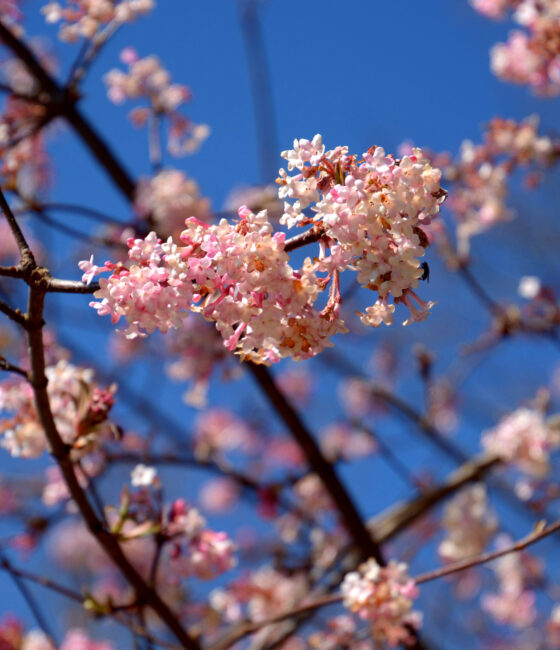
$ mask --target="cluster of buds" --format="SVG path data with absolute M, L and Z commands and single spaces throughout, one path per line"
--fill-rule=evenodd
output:
M 289 226 L 314 224 L 321 252 L 317 259 L 306 258 L 298 270 L 290 265 L 283 232 L 274 233 L 265 211 L 254 214 L 246 206 L 239 209 L 239 222 L 232 224 L 224 219 L 212 226 L 194 217 L 186 218 L 186 229 L 180 234 L 181 247 L 170 238 L 164 243 L 152 232 L 144 239 L 128 239 L 130 264 L 108 262 L 101 269 L 92 262 L 80 262 L 84 283 L 106 270 L 113 274 L 100 280 L 100 289 L 94 296 L 102 301 L 91 303 L 101 315 L 110 315 L 114 323 L 124 316 L 128 322 L 125 333 L 130 339 L 158 329 L 165 334 L 171 327 L 180 329 L 189 309 L 216 323 L 226 348 L 253 362 L 270 364 L 288 356 L 296 361 L 313 357 L 325 348 L 334 334 L 347 331 L 339 315 L 341 300 L 338 274 L 345 269 L 356 270 L 360 284 L 377 292 L 378 300 L 361 315 L 363 322 L 376 327 L 382 322 L 390 324 L 395 306 L 389 299 L 405 304 L 412 314 L 404 323 L 423 320 L 433 303 L 425 303 L 414 291 L 424 273 L 420 260 L 429 241 L 423 229 L 438 212 L 445 195 L 439 184 L 440 171 L 431 166 L 419 149 L 398 161 L 378 147 L 371 148 L 360 161 L 343 146 L 326 153 L 319 135 L 313 141 L 297 140 L 293 151 L 283 152 L 290 170 L 298 170 L 292 177 L 281 169 L 280 196 L 295 199 L 294 204 L 286 203 L 282 221 Z M 329 297 L 323 309 L 316 308 L 318 296 L 329 287 Z M 302 211 L 315 201 L 314 218 L 307 217 Z
M 489 507 L 485 485 L 479 483 L 462 489 L 448 504 L 445 509 L 442 521 L 442 525 L 445 531 L 445 537 L 439 545 L 438 551 L 443 560 L 452 562 L 475 556 L 483 552 L 498 529 L 498 520 L 493 510 Z
M 424 229 L 438 212 L 446 194 L 440 185 L 441 171 L 432 167 L 419 148 L 398 161 L 379 147 L 371 147 L 359 161 L 357 156 L 349 154 L 347 146 L 326 151 L 321 136 L 317 135 L 311 140 L 294 140 L 294 150 L 281 152 L 288 163 L 288 172 L 296 170 L 292 176 L 282 169 L 278 181 L 280 186 L 279 197 L 294 200 L 285 204 L 285 211 L 281 221 L 288 226 L 314 224 L 324 232 L 319 269 L 331 273 L 352 269 L 358 272 L 357 280 L 362 286 L 377 292 L 379 299 L 360 316 L 363 322 L 374 327 L 392 323 L 395 306 L 389 299 L 405 304 L 412 314 L 405 323 L 424 320 L 433 304 L 424 302 L 414 291 L 423 275 L 420 258 L 424 256 L 429 241 Z M 309 207 L 314 216 L 308 216 L 305 212 Z
M 508 42 L 495 45 L 491 51 L 491 64 L 493 72 L 502 79 L 516 83 L 529 85 L 540 94 L 553 96 L 560 92 L 560 2 L 554 0 L 472 0 L 473 7 L 490 18 L 500 18 L 513 11 L 513 20 L 525 30 L 512 30 Z
M 101 269 L 91 261 L 79 263 L 86 281 L 105 271 L 112 271 L 111 277 L 100 279 L 100 290 L 93 295 L 102 301 L 92 303 L 100 315 L 110 314 L 114 323 L 124 316 L 129 324 L 124 333 L 132 338 L 157 329 L 165 333 L 172 327 L 181 328 L 188 309 L 199 312 L 208 320 L 214 321 L 227 349 L 255 362 L 270 363 L 288 357 L 299 360 L 314 356 L 330 343 L 330 336 L 347 330 L 337 314 L 340 301 L 337 284 L 333 283 L 331 298 L 324 309 L 319 311 L 314 305 L 320 291 L 320 280 L 316 273 L 316 265 L 307 259 L 298 271 L 289 266 L 288 253 L 284 250 L 285 234 L 273 234 L 265 212 L 255 215 L 245 208 L 240 208 L 238 223 L 233 225 L 224 220 L 213 227 L 192 217 L 186 220 L 187 229 L 181 234 L 182 246 L 178 246 L 170 239 L 163 244 L 153 232 L 143 240 L 128 240 L 131 267 L 107 262 Z
M 57 428 L 64 442 L 72 447 L 74 457 L 78 458 L 97 448 L 102 439 L 113 437 L 115 428 L 108 418 L 114 399 L 115 386 L 101 388 L 95 382 L 92 370 L 77 367 L 63 360 L 54 365 L 47 367 L 48 391 L 51 407 Z M 0 383 L 0 414 L 4 415 L 0 423 L 0 431 L 3 435 L 2 446 L 8 449 L 12 455 L 27 458 L 37 457 L 47 450 L 48 445 L 35 408 L 33 390 L 27 381 L 19 377 L 6 379 Z
M 412 610 L 413 601 L 419 594 L 414 581 L 408 576 L 406 564 L 392 561 L 385 567 L 380 567 L 373 558 L 359 566 L 358 572 L 347 573 L 342 583 L 341 588 L 345 606 L 370 623 L 372 636 L 376 641 L 384 642 L 393 648 L 401 643 L 409 644 L 415 642 L 410 629 L 419 629 L 421 622 L 421 614 Z
M 197 125 L 177 111 L 183 104 L 191 99 L 191 90 L 186 86 L 172 83 L 169 73 L 163 68 L 159 60 L 154 56 L 139 58 L 135 50 L 127 47 L 121 54 L 121 59 L 128 67 L 128 73 L 115 69 L 108 72 L 104 78 L 108 88 L 109 99 L 118 105 L 129 99 L 145 99 L 149 105 L 133 109 L 129 115 L 134 125 L 140 127 L 145 125 L 151 120 L 166 117 L 169 123 L 168 149 L 174 156 L 195 152 L 209 134 L 207 125 Z
M 121 23 L 132 22 L 137 16 L 149 13 L 155 5 L 154 0 L 67 0 L 65 7 L 58 2 L 50 2 L 43 7 L 42 11 L 48 23 L 62 23 L 59 33 L 59 38 L 66 42 L 75 42 L 82 38 L 91 39 L 103 28 L 112 23 Z

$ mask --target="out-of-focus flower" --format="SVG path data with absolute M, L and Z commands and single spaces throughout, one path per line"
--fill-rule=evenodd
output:
M 137 16 L 148 14 L 153 8 L 155 4 L 154 0 L 67 0 L 65 5 L 58 2 L 48 2 L 41 10 L 45 17 L 47 23 L 62 23 L 59 32 L 59 38 L 66 42 L 76 42 L 82 38 L 91 39 L 102 29 L 111 23 L 121 23 L 132 22 Z
M 440 544 L 438 550 L 441 557 L 446 561 L 452 562 L 475 556 L 483 552 L 489 542 L 498 530 L 498 520 L 496 515 L 489 505 L 485 486 L 481 482 L 477 484 L 464 488 L 453 497 L 445 508 L 442 523 L 445 533 L 445 537 Z
M 533 409 L 521 408 L 502 419 L 496 427 L 484 433 L 482 439 L 482 445 L 485 450 L 500 457 L 505 461 L 514 465 L 524 472 L 535 477 L 544 478 L 548 474 L 550 465 L 549 460 L 550 452 L 560 446 L 560 432 L 547 424 L 541 412 Z

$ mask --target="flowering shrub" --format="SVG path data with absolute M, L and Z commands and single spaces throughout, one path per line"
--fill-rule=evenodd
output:
M 531 650 L 560 647 L 560 582 L 555 555 L 560 530 L 558 465 L 560 393 L 557 257 L 556 179 L 560 140 L 551 125 L 554 111 L 521 119 L 527 106 L 514 106 L 515 88 L 492 99 L 515 117 L 488 119 L 479 142 L 463 139 L 489 117 L 467 30 L 453 33 L 448 17 L 469 7 L 450 3 L 438 17 L 413 2 L 392 33 L 387 18 L 399 3 L 361 3 L 360 12 L 329 12 L 317 3 L 300 3 L 293 17 L 288 3 L 225 0 L 188 5 L 141 0 L 50 0 L 39 10 L 18 0 L 0 0 L 0 452 L 0 565 L 2 602 L 17 614 L 0 612 L 0 650 L 321 649 L 379 650 L 388 647 Z M 542 97 L 559 94 L 559 0 L 471 0 L 475 9 L 491 19 L 511 19 L 521 27 L 492 52 L 492 66 L 500 78 L 529 85 Z M 215 135 L 198 155 L 179 162 L 171 157 L 196 153 L 210 130 L 184 110 L 193 93 L 181 80 L 184 62 Z M 317 129 L 355 145 L 326 148 L 321 135 L 295 141 L 285 152 L 278 145 L 298 129 Z M 140 155 L 131 132 L 119 127 L 125 102 L 133 125 L 147 130 L 147 156 Z M 244 89 L 233 10 L 241 28 L 251 92 Z M 259 168 L 252 169 L 248 97 L 253 99 Z M 406 114 L 407 134 L 433 148 L 401 144 L 401 119 Z M 135 47 L 159 40 L 162 55 L 139 56 Z M 38 25 L 60 36 L 54 45 L 32 36 Z M 185 46 L 168 71 L 161 62 L 166 49 Z M 455 46 L 468 52 L 474 87 Z M 457 136 L 459 154 L 437 153 Z M 105 331 L 95 312 L 119 326 Z M 265 3 L 275 29 L 265 30 Z M 385 101 L 393 112 L 376 121 Z M 424 322 L 408 330 L 389 326 Z

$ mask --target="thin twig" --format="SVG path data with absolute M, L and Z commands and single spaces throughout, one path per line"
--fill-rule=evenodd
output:
M 83 294 L 92 294 L 100 288 L 98 282 L 93 282 L 88 285 L 80 281 L 66 280 L 54 278 L 50 278 L 46 290 L 48 292 Z
M 23 377 L 27 380 L 29 380 L 27 372 L 21 368 L 10 363 L 4 357 L 0 355 L 0 370 L 17 374 Z
M 28 261 L 34 265 L 35 261 L 28 243 L 8 203 L 2 190 L 0 188 L 0 207 L 2 210 L 18 246 L 23 263 Z M 0 20 L 0 26 L 2 24 Z
M 23 315 L 19 309 L 14 309 L 8 305 L 4 301 L 0 301 L 0 312 L 4 314 L 14 322 L 23 328 L 27 327 L 27 321 L 25 315 Z

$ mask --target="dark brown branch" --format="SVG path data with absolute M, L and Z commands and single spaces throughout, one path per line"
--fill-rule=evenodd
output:
M 268 369 L 264 366 L 249 362 L 247 366 L 258 384 L 301 448 L 312 470 L 318 475 L 337 508 L 341 519 L 359 550 L 363 558 L 373 557 L 381 566 L 385 563 L 379 546 L 369 533 L 366 526 L 355 505 L 339 478 L 331 463 L 325 459 L 312 435 L 307 429 L 296 411 L 276 385 Z
M 0 301 L 0 312 L 4 314 L 14 322 L 18 325 L 22 327 L 27 327 L 27 322 L 25 317 L 19 309 L 14 309 L 2 301 Z
M 484 564 L 509 554 L 520 551 L 553 534 L 560 531 L 560 520 L 547 526 L 538 524 L 534 531 L 522 539 L 510 546 L 496 551 L 484 553 L 480 555 L 458 561 L 435 570 L 414 577 L 414 581 L 418 584 L 422 584 L 449 575 Z
M 28 373 L 24 370 L 14 365 L 9 362 L 2 356 L 0 356 L 0 370 L 17 374 L 23 377 L 28 381 Z
M 25 270 L 20 263 L 19 265 L 5 266 L 0 266 L 0 276 L 2 277 L 23 278 L 25 275 Z
M 73 601 L 83 604 L 84 599 L 83 595 L 53 581 L 48 578 L 35 574 L 25 570 L 14 567 L 0 551 L 0 567 L 15 576 L 34 583 L 56 592 Z
M 0 190 L 0 206 L 15 239 L 21 256 L 22 262 L 25 266 L 26 263 L 34 265 L 35 261 L 32 253 L 24 235 L 1 189 Z M 2 24 L 0 20 L 0 27 Z
M 452 472 L 442 484 L 411 500 L 395 504 L 369 521 L 367 525 L 372 535 L 380 542 L 386 542 L 399 532 L 407 527 L 444 499 L 468 483 L 480 480 L 494 467 L 500 463 L 500 459 L 494 455 L 482 454 L 468 461 Z
M 26 44 L 11 32 L 9 28 L 0 20 L 0 40 L 24 63 L 40 85 L 41 89 L 50 95 L 50 106 L 56 108 L 56 114 L 60 115 L 66 119 L 80 136 L 103 168 L 128 200 L 134 199 L 135 184 L 115 155 L 101 137 L 93 128 L 75 105 L 76 98 L 58 84 L 44 68 Z
M 36 409 L 53 455 L 59 466 L 69 491 L 89 530 L 134 589 L 141 603 L 152 608 L 172 632 L 183 646 L 189 650 L 199 650 L 199 643 L 190 637 L 172 611 L 153 588 L 149 587 L 124 554 L 114 535 L 109 532 L 98 519 L 75 475 L 68 448 L 62 440 L 58 432 L 50 406 L 47 390 L 48 382 L 45 373 L 45 362 L 42 331 L 43 322 L 42 317 L 44 304 L 45 284 L 31 283 L 29 294 L 28 315 L 29 325 L 28 330 L 28 341 L 31 363 L 31 381 L 34 389 Z

